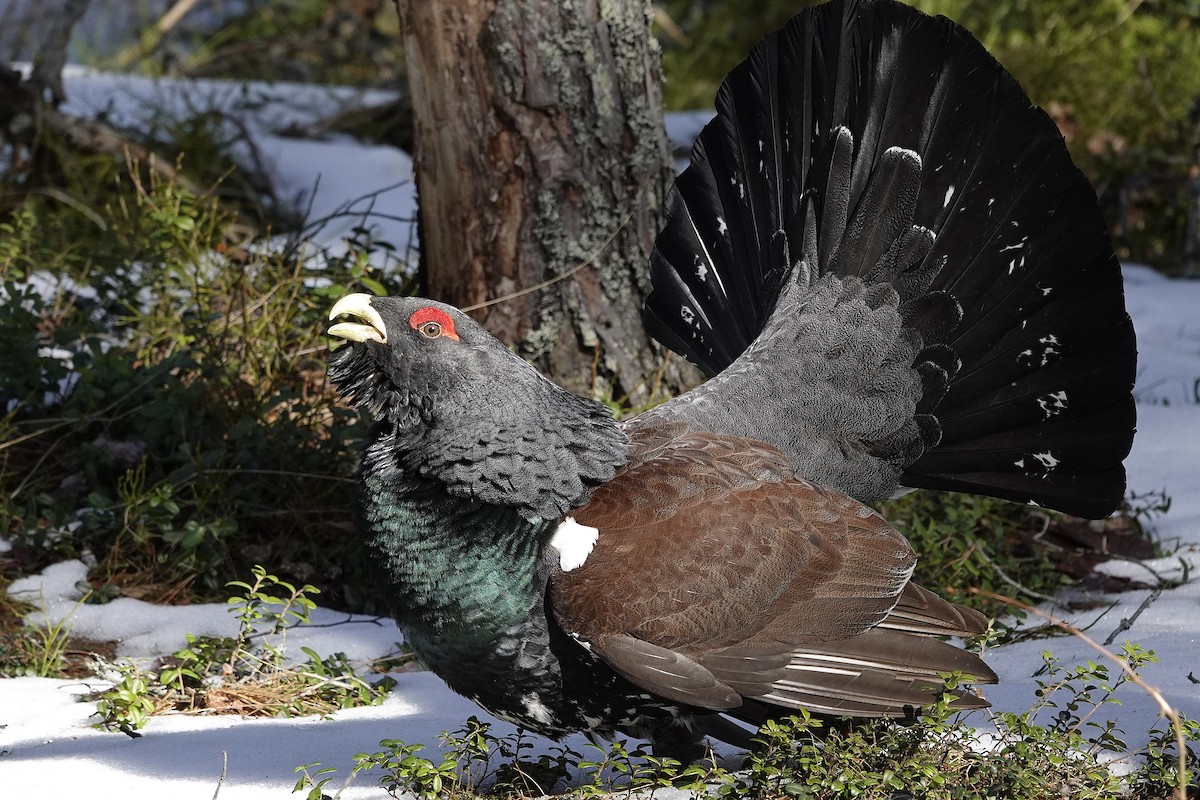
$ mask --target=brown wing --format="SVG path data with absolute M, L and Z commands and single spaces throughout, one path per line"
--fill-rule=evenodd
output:
M 929 701 L 928 686 L 939 686 L 938 672 L 960 669 L 987 679 L 991 674 L 977 658 L 921 634 L 978 632 L 981 618 L 908 583 L 916 558 L 905 539 L 870 509 L 844 496 L 797 479 L 782 454 L 761 442 L 722 435 L 638 430 L 631 428 L 635 456 L 617 477 L 595 491 L 589 503 L 572 513 L 578 523 L 600 529 L 596 544 L 582 566 L 553 576 L 552 604 L 559 623 L 632 682 L 663 697 L 713 709 L 735 708 L 743 696 L 832 713 L 877 715 L 906 713 L 904 707 Z

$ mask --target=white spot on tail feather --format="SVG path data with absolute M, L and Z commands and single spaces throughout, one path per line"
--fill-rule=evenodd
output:
M 1058 458 L 1054 456 L 1052 452 L 1047 451 L 1043 453 L 1035 453 L 1031 454 L 1047 471 L 1051 471 L 1060 463 Z
M 1044 396 L 1040 397 L 1036 401 L 1047 418 L 1060 414 L 1068 408 L 1068 396 L 1066 391 L 1057 391 Z
M 576 522 L 573 517 L 568 516 L 560 524 L 553 534 L 549 544 L 559 553 L 560 567 L 566 573 L 581 566 L 585 563 L 598 538 L 599 530 L 594 527 L 582 525 Z
M 950 203 L 953 196 L 955 192 L 956 188 L 952 183 L 947 189 L 944 197 L 943 208 L 947 207 Z
M 1052 361 L 1052 357 L 1058 357 L 1061 353 L 1061 343 L 1054 334 L 1050 334 L 1037 340 L 1045 346 L 1041 358 L 1041 366 L 1044 366 Z

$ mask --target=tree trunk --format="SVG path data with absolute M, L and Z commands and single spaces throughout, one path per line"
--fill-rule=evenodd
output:
M 74 27 L 80 20 L 86 11 L 91 0 L 66 0 L 59 11 L 60 18 L 57 25 L 51 26 L 49 33 L 40 45 L 34 57 L 29 82 L 37 91 L 40 98 L 56 108 L 65 100 L 62 81 L 62 72 L 66 62 L 66 53 Z
M 646 403 L 660 381 L 673 390 L 693 375 L 680 359 L 663 370 L 665 352 L 651 345 L 641 325 L 641 306 L 649 289 L 647 264 L 672 172 L 662 116 L 659 55 L 650 33 L 646 0 L 398 0 L 414 114 L 422 260 L 427 295 L 473 311 L 492 333 L 572 391 L 599 397 L 627 398 L 635 406 Z
M 1187 192 L 1188 200 L 1185 233 L 1183 267 L 1183 277 L 1190 278 L 1200 277 L 1200 96 L 1193 101 L 1189 117 L 1191 128 L 1192 160 L 1188 168 Z M 1197 381 L 1197 393 L 1200 394 L 1200 381 Z

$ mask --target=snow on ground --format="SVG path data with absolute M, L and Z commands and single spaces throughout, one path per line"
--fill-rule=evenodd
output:
M 90 728 L 93 705 L 77 698 L 103 685 L 99 680 L 0 679 L 0 793 L 23 800 L 85 794 L 98 800 L 210 799 L 251 800 L 289 797 L 297 765 L 317 761 L 340 770 L 334 788 L 348 774 L 354 753 L 375 751 L 384 737 L 434 745 L 438 733 L 458 728 L 468 715 L 488 716 L 427 673 L 402 673 L 389 699 L 382 706 L 337 712 L 331 719 L 241 720 L 233 717 L 154 717 L 138 739 Z M 1145 671 L 1144 677 L 1189 717 L 1200 717 L 1200 523 L 1200 283 L 1169 280 L 1144 267 L 1126 267 L 1128 305 L 1139 334 L 1139 432 L 1128 462 L 1131 490 L 1141 493 L 1163 490 L 1173 499 L 1170 513 L 1157 525 L 1158 537 L 1174 555 L 1149 565 L 1156 573 L 1188 578 L 1184 585 L 1158 593 L 1145 590 L 1104 598 L 1111 606 L 1067 618 L 1102 641 L 1123 622 L 1130 626 L 1115 641 L 1129 639 L 1157 652 L 1163 661 Z M 73 112 L 90 115 L 103 108 L 130 124 L 145 124 L 155 106 L 193 107 L 204 98 L 222 108 L 245 107 L 254 111 L 245 126 L 287 191 L 312 204 L 314 218 L 326 215 L 376 191 L 373 224 L 390 235 L 399 219 L 413 216 L 411 184 L 389 189 L 409 176 L 409 158 L 395 148 L 367 146 L 342 138 L 313 143 L 277 135 L 279 124 L 304 123 L 332 112 L 338 102 L 382 99 L 292 86 L 292 101 L 279 85 L 248 89 L 205 81 L 184 89 L 160 82 L 75 73 L 68 77 Z M 141 657 L 170 653 L 184 645 L 184 634 L 226 634 L 234 628 L 225 604 L 162 608 L 125 597 L 101 606 L 79 605 L 74 583 L 83 575 L 84 564 L 69 561 L 13 585 L 12 591 L 33 599 L 54 620 L 70 613 L 76 635 L 120 641 L 120 654 Z M 1031 678 L 1047 648 L 1070 664 L 1098 658 L 1081 642 L 1069 637 L 1007 645 L 988 656 L 1003 682 L 986 693 L 998 708 L 1022 712 L 1032 704 L 1036 687 Z M 390 621 L 317 610 L 311 627 L 290 632 L 289 647 L 309 646 L 323 655 L 341 651 L 362 662 L 388 653 L 400 636 Z M 1156 713 L 1152 700 L 1131 686 L 1122 692 L 1123 706 L 1105 710 L 1117 714 L 1132 746 L 1140 745 Z M 693 136 L 703 115 L 684 115 L 668 121 L 680 140 Z M 349 799 L 385 796 L 367 777 L 341 795 Z M 1120 561 L 1106 566 L 1113 573 L 1145 576 L 1147 567 Z M 327 243 L 344 234 L 347 228 L 321 231 Z M 511 733 L 511 725 L 495 722 L 497 734 Z M 577 736 L 568 742 L 579 751 L 585 742 Z
M 235 122 L 225 122 L 227 135 L 236 143 L 235 155 L 246 166 L 258 165 L 275 178 L 276 195 L 312 221 L 329 220 L 320 230 L 320 239 L 337 254 L 339 241 L 360 226 L 373 230 L 404 254 L 414 239 L 416 211 L 411 158 L 396 147 L 361 143 L 346 135 L 333 135 L 317 141 L 284 134 L 314 126 L 344 111 L 384 104 L 395 97 L 395 92 L 286 83 L 254 83 L 214 80 L 187 81 L 107 74 L 72 66 L 63 73 L 68 100 L 62 110 L 86 118 L 99 118 L 118 128 L 153 130 L 168 120 L 202 116 L 214 111 Z
M 1157 538 L 1171 556 L 1146 562 L 1115 561 L 1099 566 L 1102 571 L 1153 584 L 1157 577 L 1175 582 L 1187 578 L 1186 584 L 1166 591 L 1137 590 L 1103 598 L 1112 603 L 1092 612 L 1067 614 L 1058 609 L 1046 609 L 1080 628 L 1101 644 L 1126 623 L 1130 628 L 1117 634 L 1110 649 L 1130 640 L 1158 653 L 1160 663 L 1146 667 L 1141 676 L 1187 717 L 1200 718 L 1200 400 L 1195 393 L 1200 376 L 1200 282 L 1171 280 L 1141 265 L 1124 268 L 1127 305 L 1138 335 L 1139 364 L 1135 395 L 1138 399 L 1138 426 L 1132 450 L 1126 461 L 1129 491 L 1138 494 L 1163 491 L 1172 499 L 1169 513 L 1152 524 Z M 1002 679 L 998 686 L 986 688 L 987 697 L 999 709 L 1018 711 L 1031 707 L 1037 685 L 1029 678 L 1042 662 L 1042 651 L 1048 649 L 1069 665 L 1102 660 L 1095 651 L 1074 637 L 1016 643 L 992 652 L 988 660 Z M 1132 685 L 1121 691 L 1122 706 L 1107 712 L 1119 720 L 1131 747 L 1145 743 L 1147 729 L 1157 717 L 1157 704 L 1146 694 Z M 1110 664 L 1111 676 L 1119 671 Z

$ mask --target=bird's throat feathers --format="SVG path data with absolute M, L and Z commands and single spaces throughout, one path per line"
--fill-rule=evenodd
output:
M 524 517 L 556 520 L 588 499 L 590 487 L 609 481 L 626 461 L 628 439 L 605 406 L 562 390 L 515 356 L 502 375 L 456 375 L 433 386 L 425 386 L 418 380 L 401 387 L 390 379 L 364 378 L 362 385 L 371 385 L 376 422 L 363 462 L 363 471 L 389 480 L 432 480 L 442 485 L 449 495 L 518 510 Z
M 609 482 L 626 460 L 628 438 L 605 406 L 562 390 L 493 339 L 480 337 L 467 320 L 461 320 L 462 339 L 433 359 L 433 349 L 406 345 L 393 323 L 388 343 L 365 341 L 343 346 L 330 361 L 330 376 L 344 396 L 376 419 L 363 455 L 359 485 L 359 520 L 371 559 L 388 585 L 394 613 L 413 649 L 454 687 L 470 686 L 476 670 L 521 676 L 526 693 L 536 697 L 558 685 L 543 605 L 548 576 L 561 556 L 548 544 L 561 518 L 588 499 L 591 488 Z M 502 698 L 490 698 L 486 706 L 504 709 Z M 469 693 L 484 701 L 477 688 Z

